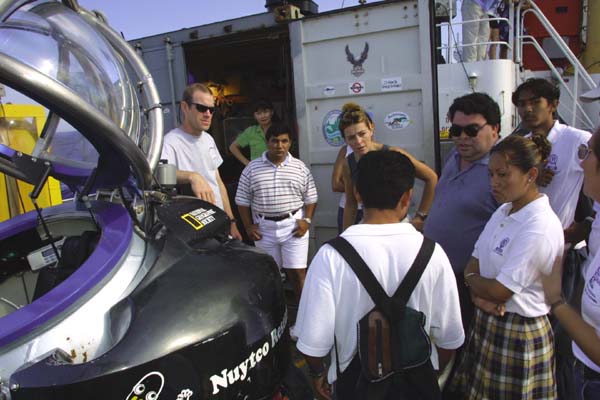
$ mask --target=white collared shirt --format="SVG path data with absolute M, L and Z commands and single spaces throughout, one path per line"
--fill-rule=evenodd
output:
M 516 313 L 525 317 L 537 317 L 548 313 L 551 309 L 546 303 L 540 277 L 542 273 L 549 274 L 557 256 L 562 255 L 564 244 L 564 237 L 561 223 L 551 208 L 547 195 L 543 195 L 531 202 L 515 213 L 509 214 L 513 203 L 505 203 L 496 210 L 486 225 L 475 245 L 473 256 L 479 260 L 480 276 L 491 279 L 495 279 L 514 293 L 506 303 L 506 311 Z
M 583 319 L 594 328 L 599 338 L 600 336 L 600 252 L 597 252 L 594 257 L 590 262 L 584 274 L 584 285 L 581 302 L 581 314 Z M 580 348 L 573 340 L 572 347 L 574 356 L 587 366 L 597 372 L 600 372 L 600 366 L 596 365 Z
M 299 336 L 297 347 L 303 354 L 322 358 L 333 349 L 335 333 L 338 351 L 332 351 L 332 360 L 327 377 L 331 383 L 336 380 L 336 353 L 340 353 L 340 367 L 343 372 L 357 351 L 357 322 L 374 307 L 374 303 L 352 270 L 340 254 L 329 245 L 323 245 L 311 262 L 303 289 L 294 332 Z M 352 225 L 342 233 L 365 261 L 382 287 L 389 296 L 394 294 L 412 264 L 423 241 L 423 236 L 411 224 L 402 222 L 390 224 L 368 224 Z M 455 349 L 462 345 L 464 338 L 456 280 L 448 259 L 441 246 L 436 244 L 432 257 L 408 301 L 407 305 L 426 314 L 425 330 L 430 335 L 433 344 L 445 349 Z M 432 346 L 432 362 L 435 368 L 438 364 L 436 348 Z
M 556 120 L 554 125 L 548 134 L 547 139 L 552 145 L 552 150 L 547 163 L 546 168 L 554 170 L 555 174 L 550 184 L 545 187 L 540 187 L 540 192 L 547 194 L 550 200 L 550 205 L 559 218 L 564 230 L 573 223 L 579 195 L 583 181 L 583 172 L 578 155 L 578 147 L 582 144 L 587 144 L 591 137 L 591 133 L 561 124 Z
M 239 180 L 235 201 L 237 205 L 251 207 L 254 214 L 259 214 L 270 217 L 283 215 L 301 208 L 305 205 L 317 203 L 317 192 L 315 183 L 311 172 L 301 160 L 295 158 L 289 153 L 284 161 L 278 165 L 273 164 L 267 157 L 267 150 L 261 157 L 251 161 L 243 170 Z

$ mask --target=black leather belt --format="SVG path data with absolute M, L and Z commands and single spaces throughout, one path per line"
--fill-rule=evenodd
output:
M 269 216 L 259 215 L 266 220 L 272 221 L 276 222 L 284 220 L 288 218 L 290 218 L 291 215 L 293 215 L 300 210 L 300 208 L 293 211 L 288 212 L 288 213 L 277 216 Z
M 583 377 L 587 380 L 591 380 L 600 381 L 600 373 L 590 368 L 584 364 L 580 361 L 576 359 L 575 362 L 575 367 L 580 369 L 583 373 Z

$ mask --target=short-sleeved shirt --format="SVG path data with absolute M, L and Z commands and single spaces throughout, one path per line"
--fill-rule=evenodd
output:
M 460 154 L 454 149 L 448 158 L 436 187 L 434 199 L 424 226 L 424 234 L 441 245 L 448 257 L 456 274 L 460 274 L 464 270 L 472 253 L 474 245 L 488 220 L 499 205 L 491 193 L 488 165 L 489 154 L 460 171 Z
M 585 279 L 581 302 L 581 313 L 583 320 L 595 328 L 596 334 L 600 338 L 600 252 L 597 252 L 586 271 L 584 278 Z M 600 372 L 600 366 L 596 365 L 579 347 L 573 340 L 572 346 L 574 356 L 587 366 L 597 372 Z
M 264 133 L 259 125 L 254 125 L 245 129 L 236 139 L 238 145 L 243 148 L 250 146 L 250 159 L 253 160 L 261 157 L 262 153 L 267 150 L 267 145 Z
M 512 208 L 512 203 L 506 203 L 500 206 L 489 220 L 474 247 L 473 256 L 479 260 L 479 269 L 482 277 L 496 280 L 514 293 L 506 303 L 506 311 L 518 314 L 524 317 L 537 317 L 548 314 L 550 307 L 546 304 L 540 274 L 549 274 L 556 258 L 563 253 L 564 239 L 562 225 L 550 206 L 548 196 L 543 195 L 531 202 L 516 212 L 509 214 Z
M 551 182 L 548 186 L 539 188 L 541 192 L 547 194 L 550 200 L 550 204 L 561 221 L 564 230 L 573 223 L 579 195 L 583 180 L 583 172 L 578 155 L 578 148 L 580 144 L 587 144 L 591 136 L 589 132 L 577 129 L 560 123 L 555 120 L 555 124 L 548 134 L 547 139 L 552 145 L 552 150 L 545 168 L 554 170 L 555 174 Z
M 298 338 L 297 348 L 303 353 L 315 357 L 323 357 L 331 351 L 334 345 L 334 334 L 337 342 L 337 350 L 332 351 L 332 359 L 327 380 L 336 381 L 336 353 L 339 352 L 340 367 L 343 372 L 357 351 L 357 322 L 374 307 L 374 303 L 350 267 L 338 252 L 326 244 L 319 249 L 310 266 L 303 289 L 295 327 Z M 350 227 L 341 234 L 357 251 L 369 267 L 389 297 L 394 294 L 412 264 L 423 241 L 423 236 L 411 224 L 402 222 L 390 224 L 359 224 Z M 464 338 L 456 281 L 448 260 L 442 248 L 437 244 L 430 260 L 407 303 L 411 307 L 426 314 L 425 329 L 437 346 L 446 349 L 455 349 L 462 345 Z M 432 352 L 432 364 L 437 367 L 437 352 L 434 346 Z
M 218 207 L 223 208 L 223 203 L 217 178 L 218 168 L 224 162 L 213 139 L 209 132 L 203 132 L 198 136 L 192 135 L 185 132 L 179 128 L 175 128 L 166 134 L 164 138 L 161 159 L 166 159 L 170 164 L 174 164 L 178 170 L 183 171 L 197 172 L 207 181 L 214 193 L 216 204 Z
M 286 158 L 279 166 L 269 161 L 266 150 L 261 157 L 250 162 L 243 170 L 239 180 L 235 201 L 237 205 L 251 207 L 253 212 L 270 217 L 279 216 L 317 202 L 317 192 L 315 183 L 311 172 L 301 160 L 297 159 L 288 153 Z

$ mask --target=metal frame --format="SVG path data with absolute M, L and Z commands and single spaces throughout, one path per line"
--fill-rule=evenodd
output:
M 35 69 L 5 54 L 0 53 L 0 75 L 2 82 L 21 92 L 48 108 L 54 110 L 80 132 L 99 132 L 110 145 L 112 151 L 120 155 L 122 159 L 131 161 L 131 165 L 142 189 L 149 187 L 152 180 L 152 174 L 145 156 L 135 143 L 127 137 L 122 130 L 99 111 L 82 101 L 78 94 L 65 86 Z M 92 137 L 86 137 L 93 143 L 99 143 Z

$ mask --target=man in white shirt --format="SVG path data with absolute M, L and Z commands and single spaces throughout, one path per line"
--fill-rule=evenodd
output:
M 203 84 L 195 83 L 187 87 L 184 91 L 181 107 L 183 118 L 181 126 L 172 130 L 165 135 L 161 157 L 177 167 L 177 184 L 190 184 L 193 192 L 198 198 L 209 202 L 223 209 L 231 220 L 230 235 L 236 239 L 241 240 L 241 236 L 236 226 L 235 221 L 230 205 L 226 187 L 221 179 L 218 168 L 223 162 L 213 138 L 206 130 L 210 128 L 214 111 L 214 97 L 208 88 Z
M 374 307 L 374 303 L 352 270 L 340 254 L 329 245 L 323 245 L 315 256 L 309 268 L 297 316 L 295 332 L 299 338 L 297 348 L 306 358 L 316 391 L 321 397 L 330 398 L 329 384 L 337 381 L 336 362 L 337 355 L 342 374 L 357 354 L 357 322 Z M 362 224 L 350 226 L 342 235 L 353 246 L 369 267 L 389 297 L 395 292 L 412 264 L 423 241 L 423 236 L 410 223 L 401 222 L 407 214 L 414 182 L 414 167 L 408 158 L 400 153 L 388 151 L 368 152 L 360 161 L 358 168 L 357 190 L 364 207 L 364 219 Z M 432 349 L 432 365 L 442 370 L 456 348 L 462 345 L 464 338 L 456 281 L 449 261 L 441 246 L 436 244 L 432 257 L 408 301 L 407 305 L 426 314 L 425 329 L 435 345 Z M 331 365 L 327 374 L 323 358 L 331 352 L 332 358 Z
M 298 301 L 299 301 L 306 274 L 309 241 L 308 232 L 316 207 L 318 197 L 315 183 L 310 171 L 302 161 L 292 156 L 289 152 L 292 142 L 292 135 L 288 126 L 273 124 L 266 132 L 267 149 L 260 158 L 253 159 L 244 169 L 239 180 L 235 201 L 249 238 L 255 242 L 256 247 L 262 248 L 272 256 L 280 268 L 284 268 L 293 286 Z
M 512 95 L 512 102 L 516 106 L 524 128 L 532 135 L 538 134 L 546 137 L 552 145 L 552 150 L 545 167 L 538 180 L 541 192 L 548 195 L 551 207 L 560 219 L 564 230 L 570 227 L 574 223 L 575 212 L 583 181 L 583 172 L 578 155 L 579 146 L 588 142 L 591 136 L 589 132 L 584 131 L 562 124 L 554 118 L 559 102 L 560 92 L 558 88 L 546 79 L 532 78 L 521 84 Z

